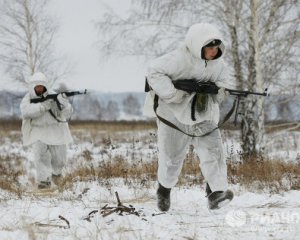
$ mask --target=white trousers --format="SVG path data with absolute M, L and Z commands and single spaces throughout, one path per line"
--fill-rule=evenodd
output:
M 67 155 L 67 149 L 66 145 L 48 145 L 40 141 L 39 141 L 33 144 L 33 151 L 35 166 L 36 164 L 37 180 L 38 182 L 43 181 L 51 181 L 51 178 L 52 174 L 57 175 L 61 174 L 66 161 Z
M 158 148 L 159 152 L 158 157 L 158 182 L 167 188 L 171 188 L 175 186 L 178 180 L 188 148 L 192 144 L 196 153 L 200 159 L 200 166 L 203 176 L 210 186 L 212 191 L 224 191 L 228 188 L 227 175 L 227 168 L 224 155 L 223 145 L 219 129 L 216 130 L 204 137 L 190 137 L 184 134 L 179 131 L 168 126 L 158 120 L 157 122 L 158 128 Z M 184 125 L 176 121 L 176 125 L 186 132 L 194 134 L 199 134 L 199 131 L 206 131 L 215 127 L 208 124 L 194 126 Z M 171 119 L 174 124 L 176 119 Z

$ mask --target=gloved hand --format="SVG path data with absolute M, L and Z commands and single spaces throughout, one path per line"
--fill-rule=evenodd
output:
M 69 101 L 67 97 L 64 93 L 60 93 L 59 95 L 58 93 L 57 99 L 61 105 L 62 108 L 64 108 L 68 106 L 69 105 Z
M 47 100 L 45 101 L 40 103 L 40 110 L 41 112 L 45 112 L 51 109 L 51 106 L 53 101 L 51 100 Z
M 221 87 L 218 91 L 218 93 L 215 97 L 215 101 L 219 104 L 223 102 L 229 95 L 229 92 L 224 89 L 226 88 Z
M 166 99 L 164 98 L 163 100 L 167 103 L 181 103 L 183 101 L 184 97 L 190 95 L 185 91 L 176 89 L 176 92 L 174 96 L 170 98 Z

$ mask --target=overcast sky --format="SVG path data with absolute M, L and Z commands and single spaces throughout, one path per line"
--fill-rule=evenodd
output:
M 71 88 L 100 90 L 107 92 L 138 91 L 143 91 L 144 85 L 145 65 L 132 58 L 114 58 L 108 62 L 101 58 L 98 49 L 94 46 L 99 37 L 93 24 L 97 20 L 99 20 L 104 12 L 104 4 L 108 4 L 117 12 L 121 14 L 125 14 L 129 6 L 130 0 L 51 0 L 51 12 L 57 17 L 60 24 L 60 28 L 58 33 L 57 46 L 61 54 L 66 55 L 74 65 L 73 74 L 65 79 L 66 85 Z M 7 82 L 1 81 L 0 85 L 8 85 Z

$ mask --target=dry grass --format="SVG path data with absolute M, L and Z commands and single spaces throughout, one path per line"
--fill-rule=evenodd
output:
M 300 122 L 271 122 L 273 123 L 268 123 L 266 126 L 266 133 L 268 133 L 280 131 L 284 130 L 295 131 L 300 131 Z
M 109 121 L 94 121 L 96 122 L 90 121 L 71 121 L 69 125 L 71 130 L 78 130 L 87 129 L 98 132 L 101 131 L 111 132 L 130 131 L 137 131 L 142 130 L 153 129 L 156 127 L 156 123 L 152 121 L 117 121 L 113 122 Z
M 157 162 L 144 163 L 140 163 L 132 165 L 129 164 L 120 157 L 103 163 L 97 167 L 86 165 L 79 168 L 73 172 L 69 174 L 64 177 L 62 185 L 67 188 L 72 186 L 74 182 L 79 181 L 98 181 L 102 184 L 106 185 L 110 183 L 110 180 L 118 178 L 123 178 L 125 183 L 130 184 L 135 183 L 149 186 L 150 181 L 154 180 L 156 176 Z
M 0 154 L 0 173 L 1 171 L 0 180 L 0 188 L 10 192 L 16 193 L 17 196 L 21 198 L 23 190 L 19 182 L 19 177 L 24 174 L 24 172 L 21 167 L 21 162 L 25 160 L 13 154 L 8 157 L 9 156 L 1 156 Z
M 142 159 L 138 161 L 128 162 L 128 156 L 113 156 L 111 152 L 115 144 L 130 143 L 132 154 L 138 154 L 139 149 L 135 148 L 135 141 L 141 141 L 149 147 L 152 141 L 156 141 L 155 137 L 146 134 L 142 135 L 130 135 L 132 132 L 139 133 L 139 131 L 156 129 L 155 122 L 132 122 L 71 122 L 70 127 L 74 132 L 81 131 L 75 134 L 81 142 L 90 141 L 96 146 L 103 146 L 102 151 L 107 151 L 106 156 L 110 156 L 108 160 L 102 161 L 96 166 L 93 162 L 93 154 L 87 149 L 83 150 L 78 158 L 82 164 L 75 170 L 65 176 L 61 187 L 64 189 L 70 188 L 76 181 L 98 181 L 104 184 L 109 184 L 111 179 L 120 178 L 124 179 L 128 185 L 141 184 L 145 186 L 151 186 L 150 182 L 156 181 L 157 175 L 157 160 L 155 156 L 151 161 Z M 276 192 L 283 190 L 296 189 L 300 189 L 300 164 L 296 162 L 294 163 L 287 163 L 280 161 L 272 161 L 253 156 L 247 159 L 242 163 L 228 163 L 228 170 L 229 182 L 234 184 L 239 183 L 248 187 L 253 187 L 257 189 L 263 189 L 267 188 Z M 0 156 L 0 188 L 16 193 L 21 197 L 22 191 L 18 182 L 19 177 L 24 174 L 21 167 L 24 160 L 20 158 L 22 157 L 11 154 L 7 156 Z M 185 160 L 178 184 L 180 186 L 198 185 L 203 183 L 204 179 L 199 168 L 199 160 L 191 147 Z M 0 133 L 12 139 L 13 135 L 7 133 L 11 131 L 20 131 L 21 123 L 8 121 L 0 124 Z
M 81 166 L 71 173 L 65 176 L 62 185 L 63 188 L 68 188 L 72 186 L 75 181 L 98 181 L 105 185 L 110 185 L 110 180 L 118 178 L 124 179 L 125 184 L 132 185 L 139 184 L 149 188 L 151 186 L 151 182 L 156 181 L 157 177 L 157 171 L 158 163 L 157 158 L 149 162 L 143 162 L 143 160 L 133 164 L 128 163 L 122 156 L 118 156 L 108 161 L 103 161 L 96 168 L 91 162 L 91 153 L 86 149 L 82 155 L 86 162 L 81 165 Z M 204 181 L 199 166 L 199 161 L 193 151 L 192 146 L 185 160 L 178 184 L 181 185 L 187 185 L 200 184 Z
M 21 127 L 21 121 L 14 120 L 10 121 L 6 121 L 2 120 L 1 122 L 0 120 L 0 143 L 2 143 L 3 139 L 8 136 L 9 133 L 13 131 L 20 131 Z
M 292 189 L 300 189 L 300 167 L 299 163 L 289 162 L 285 162 L 277 160 L 269 160 L 256 157 L 243 162 L 244 163 L 228 163 L 228 174 L 231 184 L 239 183 L 247 187 L 254 187 L 259 190 L 267 189 L 273 192 L 277 192 L 284 191 Z
M 63 188 L 68 188 L 72 186 L 75 181 L 98 181 L 105 185 L 110 185 L 110 180 L 113 179 L 120 178 L 124 179 L 125 184 L 131 185 L 138 184 L 142 185 L 146 187 L 150 187 L 152 182 L 157 180 L 157 171 L 158 163 L 157 159 L 145 162 L 141 159 L 138 163 L 131 164 L 126 161 L 123 156 L 118 156 L 108 161 L 103 161 L 96 167 L 92 164 L 91 157 L 91 152 L 85 150 L 82 155 L 85 161 L 81 166 L 71 173 L 65 176 L 62 185 Z M 199 159 L 195 154 L 192 146 L 191 146 L 184 162 L 180 177 L 179 178 L 178 185 L 187 185 L 202 184 L 204 179 L 199 168 Z
M 228 163 L 228 173 L 229 183 L 236 184 L 238 183 L 246 187 L 273 192 L 287 191 L 293 189 L 300 189 L 300 168 L 299 163 L 286 163 L 281 161 L 267 160 L 255 157 L 257 158 L 249 159 L 243 163 Z M 136 184 L 140 184 L 144 186 L 151 186 L 150 181 L 157 181 L 157 161 L 147 162 L 141 161 L 135 164 L 130 164 L 121 156 L 111 160 L 112 161 L 103 162 L 96 168 L 86 164 L 80 168 L 65 177 L 63 185 L 68 188 L 73 184 L 75 180 L 84 181 L 90 180 L 99 182 L 107 185 L 111 179 L 121 178 L 125 180 L 125 183 L 129 185 Z M 190 147 L 190 150 L 186 157 L 177 186 L 187 186 L 203 184 L 204 180 L 199 167 L 199 158 L 194 154 L 193 147 Z M 90 161 L 88 157 L 86 161 Z M 84 153 L 88 156 L 90 154 Z
M 91 129 L 99 131 L 122 131 L 141 130 L 152 129 L 156 128 L 156 121 L 70 121 L 69 124 L 71 129 L 77 130 L 80 129 Z M 265 124 L 266 130 L 267 133 L 285 130 L 290 128 L 294 131 L 300 131 L 300 127 L 299 122 L 271 122 Z M 22 124 L 20 120 L 0 120 L 0 131 L 17 131 L 21 129 L 21 124 Z M 223 129 L 230 130 L 239 130 L 241 126 L 237 125 L 236 127 L 233 123 L 226 123 L 223 127 Z

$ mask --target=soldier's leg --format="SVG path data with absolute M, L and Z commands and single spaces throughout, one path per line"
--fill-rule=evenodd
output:
M 48 145 L 45 144 L 40 141 L 39 141 L 33 144 L 33 152 L 34 160 L 36 167 L 37 177 L 37 181 L 40 186 L 38 187 L 43 188 L 42 184 L 43 185 L 45 185 L 45 188 L 49 186 L 50 188 L 51 174 L 51 160 Z
M 158 181 L 163 187 L 167 188 L 171 188 L 177 184 L 178 178 L 180 174 L 187 149 L 190 143 L 190 138 L 182 133 L 158 121 L 158 152 L 159 150 L 158 157 Z
M 171 188 L 177 183 L 179 174 L 180 174 L 188 145 L 189 145 L 189 138 L 178 131 L 158 121 L 158 148 L 159 152 L 158 157 L 158 181 L 157 198 L 157 202 L 158 208 L 162 211 L 168 211 L 170 207 L 170 196 Z
M 195 148 L 195 150 L 198 155 L 200 159 L 200 167 L 203 175 L 205 179 L 208 183 L 212 192 L 217 191 L 223 191 L 227 190 L 228 186 L 227 177 L 227 167 L 226 165 L 222 141 L 220 131 L 217 129 L 211 133 L 207 136 L 193 139 L 193 143 Z
M 61 180 L 63 167 L 64 167 L 67 159 L 67 146 L 65 145 L 51 145 L 49 148 L 51 155 L 52 176 L 52 178 L 53 182 L 57 185 L 59 185 Z
M 213 132 L 205 137 L 195 140 L 194 141 L 195 149 L 197 153 L 200 158 L 200 164 L 201 170 L 207 182 L 206 190 L 207 194 L 208 201 L 208 205 L 210 209 L 217 209 L 221 207 L 230 202 L 233 198 L 233 191 L 226 189 L 228 188 L 227 175 L 227 168 L 224 155 L 222 142 L 220 132 L 218 129 Z

